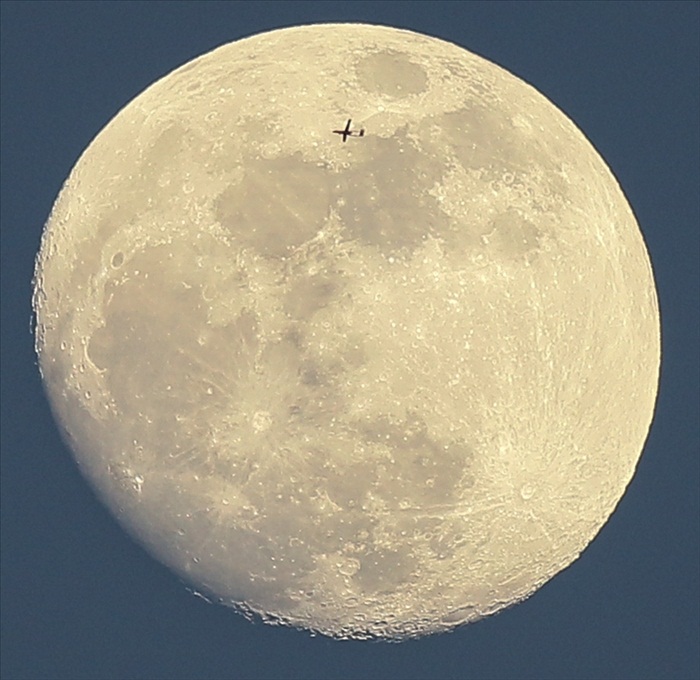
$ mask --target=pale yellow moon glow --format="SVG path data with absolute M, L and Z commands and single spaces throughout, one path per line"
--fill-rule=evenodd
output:
M 612 173 L 581 131 L 540 93 L 503 69 L 455 45 L 409 31 L 358 24 L 330 24 L 283 29 L 227 44 L 177 69 L 148 88 L 116 115 L 81 156 L 56 201 L 44 234 L 35 275 L 36 342 L 42 376 L 57 420 L 84 474 L 123 525 L 152 553 L 208 598 L 283 623 L 338 637 L 401 639 L 450 629 L 518 603 L 575 560 L 607 521 L 632 478 L 652 419 L 660 360 L 659 317 L 651 266 L 636 220 Z M 340 137 L 348 118 L 361 136 Z

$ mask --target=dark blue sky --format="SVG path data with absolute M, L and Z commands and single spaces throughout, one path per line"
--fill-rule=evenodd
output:
M 365 678 L 400 679 L 427 678 L 691 680 L 699 677 L 699 472 L 700 144 L 700 4 L 693 2 L 566 3 L 346 2 L 189 3 L 149 2 L 2 2 L 1 220 L 2 334 L 2 679 L 61 680 L 220 678 Z M 496 616 L 453 633 L 400 644 L 330 641 L 297 631 L 255 624 L 189 594 L 178 579 L 134 544 L 93 496 L 60 438 L 41 387 L 29 331 L 32 268 L 43 225 L 63 181 L 86 146 L 121 107 L 158 78 L 196 56 L 241 37 L 291 25 L 332 21 L 358 21 L 406 28 L 449 40 L 494 61 L 535 86 L 574 120 L 602 154 L 618 178 L 636 214 L 652 257 L 664 323 L 661 389 L 654 424 L 636 476 L 612 518 L 580 559 L 526 602 Z

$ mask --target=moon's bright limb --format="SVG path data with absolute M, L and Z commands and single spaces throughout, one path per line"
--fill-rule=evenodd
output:
M 336 636 L 401 638 L 449 629 L 524 599 L 578 556 L 610 516 L 633 474 L 653 415 L 660 356 L 658 308 L 650 263 L 636 221 L 610 170 L 576 126 L 538 92 L 501 68 L 452 44 L 404 30 L 345 23 L 278 30 L 221 47 L 162 78 L 124 108 L 84 152 L 59 196 L 46 228 L 37 264 L 35 295 L 37 352 L 51 404 L 85 474 L 120 520 L 150 551 L 212 598 L 276 620 Z M 350 118 L 364 137 L 333 135 Z

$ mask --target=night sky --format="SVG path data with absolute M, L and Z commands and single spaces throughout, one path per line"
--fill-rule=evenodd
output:
M 700 4 L 695 2 L 537 3 L 346 2 L 1 2 L 1 139 L 2 419 L 2 679 L 7 680 L 286 678 L 400 679 L 427 678 L 691 680 L 700 677 L 699 508 L 700 182 Z M 30 331 L 31 277 L 42 230 L 58 191 L 81 153 L 117 111 L 158 78 L 219 45 L 268 30 L 320 22 L 366 22 L 408 29 L 451 41 L 498 64 L 536 87 L 577 123 L 612 168 L 636 214 L 653 263 L 661 304 L 663 352 L 661 383 L 654 422 L 635 477 L 613 516 L 582 556 L 527 601 L 497 615 L 450 633 L 397 644 L 337 641 L 254 622 L 193 596 L 176 577 L 137 546 L 100 504 L 82 478 L 55 426 L 40 382 Z

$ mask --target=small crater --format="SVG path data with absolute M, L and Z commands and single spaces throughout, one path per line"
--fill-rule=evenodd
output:
M 475 608 L 471 605 L 466 605 L 455 609 L 442 618 L 444 623 L 452 625 L 457 624 L 471 620 L 477 612 Z
M 111 266 L 116 269 L 120 268 L 123 264 L 125 259 L 124 253 L 120 251 L 120 252 L 115 253 L 111 259 Z
M 137 493 L 141 493 L 142 487 L 145 480 L 143 476 L 135 472 L 123 462 L 108 464 L 108 472 L 117 485 L 117 487 L 127 491 L 133 491 Z
M 253 429 L 257 432 L 262 432 L 266 430 L 271 426 L 272 420 L 271 414 L 267 411 L 257 411 L 253 416 L 252 421 Z
M 531 484 L 527 483 L 521 487 L 520 492 L 521 497 L 525 500 L 528 500 L 532 498 L 535 492 L 535 488 Z
M 338 564 L 338 570 L 342 575 L 349 576 L 353 576 L 360 568 L 360 563 L 358 559 L 351 558 L 341 560 Z

